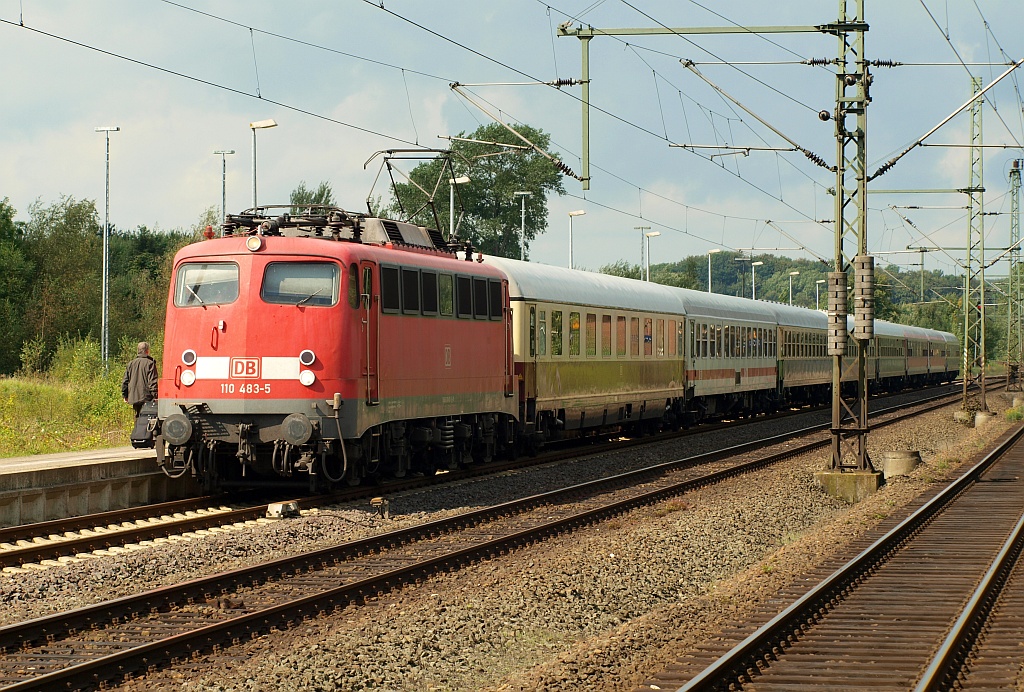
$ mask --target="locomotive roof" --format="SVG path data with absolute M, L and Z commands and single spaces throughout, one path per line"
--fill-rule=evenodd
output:
M 666 313 L 684 314 L 684 306 L 679 289 L 667 286 L 593 272 L 575 270 L 530 262 L 487 256 L 484 262 L 503 271 L 509 277 L 509 291 L 512 299 L 570 303 L 595 307 L 627 309 Z

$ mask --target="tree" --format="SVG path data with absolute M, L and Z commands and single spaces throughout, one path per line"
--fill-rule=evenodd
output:
M 37 202 L 29 207 L 30 220 L 25 224 L 22 248 L 26 258 L 34 267 L 31 288 L 24 307 L 25 324 L 28 334 L 42 340 L 49 351 L 55 349 L 60 336 L 83 337 L 91 333 L 98 335 L 101 315 L 102 237 L 95 201 L 62 196 L 59 201 L 48 206 Z
M 321 181 L 315 191 L 306 187 L 306 183 L 303 179 L 299 184 L 290 194 L 290 204 L 293 205 L 292 214 L 298 214 L 303 213 L 303 208 L 312 205 L 336 206 L 336 204 L 330 183 L 326 181 Z
M 25 296 L 31 281 L 34 266 L 25 256 L 20 246 L 20 228 L 14 221 L 15 210 L 10 204 L 8 199 L 4 198 L 0 203 L 0 373 L 9 374 L 17 370 L 20 364 L 20 347 L 26 336 L 24 317 Z
M 625 260 L 618 260 L 617 262 L 601 266 L 597 271 L 600 273 L 627 278 L 638 279 L 642 279 L 642 267 L 637 264 L 632 264 Z
M 458 138 L 481 141 L 470 142 L 453 139 L 450 158 L 439 157 L 415 166 L 408 175 L 414 183 L 397 183 L 393 200 L 386 210 L 387 214 L 428 227 L 437 227 L 447 235 L 450 222 L 448 199 L 450 177 L 468 176 L 471 182 L 456 186 L 456 207 L 457 235 L 460 240 L 468 240 L 480 251 L 499 256 L 520 258 L 522 197 L 514 195 L 518 191 L 530 192 L 525 198 L 525 246 L 547 229 L 547 200 L 549 193 L 565 195 L 560 172 L 550 160 L 534 150 L 508 149 L 479 142 L 498 142 L 520 146 L 524 143 L 500 124 L 483 125 L 470 134 L 459 133 Z M 515 130 L 543 151 L 549 146 L 550 136 L 541 130 L 525 125 L 518 125 Z M 464 216 L 459 220 L 459 209 L 464 210 Z

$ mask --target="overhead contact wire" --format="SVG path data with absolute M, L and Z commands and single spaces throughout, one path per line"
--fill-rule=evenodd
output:
M 12 21 L 0 18 L 0 23 L 12 26 L 114 58 L 122 60 L 167 74 L 249 98 L 258 99 L 285 109 L 338 125 L 393 141 L 415 146 L 419 146 L 414 142 L 359 126 L 279 101 L 262 97 L 243 90 L 156 65 L 87 44 Z

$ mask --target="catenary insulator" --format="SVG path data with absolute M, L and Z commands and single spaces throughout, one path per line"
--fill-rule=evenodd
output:
M 854 338 L 861 341 L 869 340 L 873 337 L 874 314 L 874 258 L 870 256 L 858 256 L 854 258 L 855 274 L 854 303 Z
M 828 277 L 828 351 L 829 356 L 844 355 L 848 337 L 847 326 L 847 276 L 845 272 L 829 272 Z

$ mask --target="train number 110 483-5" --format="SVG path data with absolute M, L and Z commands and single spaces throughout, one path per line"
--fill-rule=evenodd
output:
M 220 385 L 222 394 L 232 394 L 237 392 L 241 394 L 269 394 L 271 390 L 270 384 L 252 383 L 244 383 L 236 386 L 234 383 L 223 383 Z

